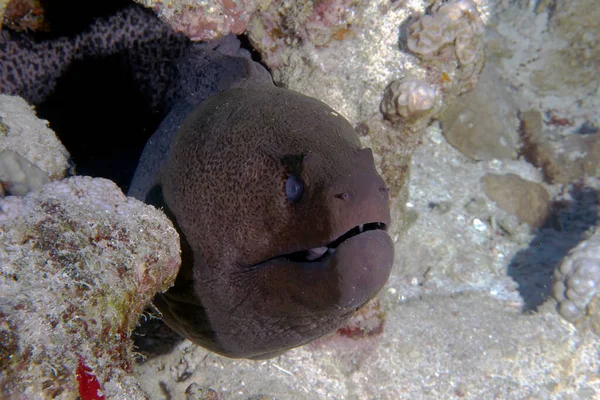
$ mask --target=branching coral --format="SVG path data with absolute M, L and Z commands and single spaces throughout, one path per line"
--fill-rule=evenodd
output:
M 158 291 L 164 291 L 172 285 L 180 263 L 178 235 L 169 220 L 159 211 L 136 200 L 127 197 L 109 180 L 75 177 L 63 181 L 47 184 L 38 192 L 33 192 L 22 198 L 10 197 L 0 200 L 0 307 L 0 381 L 5 380 L 6 384 L 0 396 L 22 395 L 28 398 L 74 398 L 77 392 L 89 392 L 94 385 L 82 388 L 81 370 L 96 378 L 106 398 L 145 399 L 145 395 L 139 388 L 132 374 L 132 345 L 130 335 L 143 309 Z

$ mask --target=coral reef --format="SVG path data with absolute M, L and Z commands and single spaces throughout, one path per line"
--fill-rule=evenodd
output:
M 132 375 L 133 361 L 130 334 L 144 308 L 158 291 L 165 291 L 173 284 L 180 262 L 178 235 L 170 222 L 161 212 L 136 200 L 126 198 L 112 182 L 101 178 L 75 177 L 63 181 L 50 183 L 24 197 L 6 197 L 0 201 L 0 290 L 3 295 L 0 304 L 0 335 L 3 339 L 0 348 L 0 377 L 5 380 L 4 395 L 22 395 L 28 398 L 73 398 L 77 392 L 91 396 L 99 387 L 106 398 L 146 399 Z
M 232 33 L 239 35 L 245 32 L 250 18 L 258 6 L 263 3 L 270 3 L 266 0 L 213 0 L 209 1 L 201 0 L 135 0 L 139 3 L 154 10 L 162 20 L 169 24 L 175 31 L 181 32 L 194 41 L 201 41 L 213 39 Z
M 553 289 L 552 293 L 558 304 L 558 312 L 568 321 L 576 323 L 585 318 L 591 322 L 592 328 L 596 333 L 600 335 L 600 301 L 597 297 L 597 287 L 600 283 L 600 229 L 590 237 L 583 241 L 568 254 L 555 271 Z
M 39 170 L 43 171 L 51 181 L 61 179 L 67 174 L 69 154 L 53 132 L 48 127 L 48 122 L 37 118 L 33 108 L 21 98 L 14 96 L 0 95 L 0 153 L 5 151 L 14 153 L 26 161 L 19 161 L 16 169 L 7 170 L 4 162 L 0 168 L 0 180 L 4 185 L 11 186 L 16 182 L 5 182 L 6 177 L 10 176 L 17 179 L 22 183 L 29 180 L 28 175 L 34 180 L 46 180 L 40 177 Z M 23 169 L 18 166 L 30 165 L 33 167 Z M 9 156 L 16 160 L 17 156 Z M 34 183 L 32 189 L 38 186 Z

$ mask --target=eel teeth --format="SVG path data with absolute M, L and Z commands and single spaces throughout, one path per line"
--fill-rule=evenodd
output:
M 328 248 L 324 246 L 325 247 L 319 247 L 310 249 L 306 251 L 306 259 L 309 261 L 315 260 L 323 256 L 328 250 Z

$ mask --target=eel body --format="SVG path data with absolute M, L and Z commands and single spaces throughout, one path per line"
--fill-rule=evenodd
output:
M 47 95 L 73 59 L 123 52 L 152 104 L 166 111 L 164 120 L 145 147 L 128 194 L 164 209 L 180 231 L 184 261 L 174 287 L 154 300 L 168 326 L 198 344 L 225 356 L 257 359 L 272 357 L 336 330 L 359 308 L 375 296 L 389 277 L 393 261 L 393 244 L 386 230 L 390 223 L 388 189 L 376 170 L 371 150 L 362 147 L 353 128 L 342 116 L 322 102 L 293 91 L 276 87 L 266 69 L 256 62 L 233 35 L 210 43 L 193 44 L 166 29 L 154 16 L 133 7 L 112 18 L 96 22 L 89 30 L 75 38 L 58 40 L 54 44 L 6 43 L 0 56 L 4 76 L 0 91 L 24 96 L 35 102 Z M 54 60 L 45 68 L 24 68 L 33 61 Z M 160 56 L 158 63 L 147 58 Z

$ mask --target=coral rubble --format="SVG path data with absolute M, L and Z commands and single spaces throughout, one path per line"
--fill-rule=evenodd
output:
M 95 378 L 105 398 L 145 399 L 145 395 L 138 386 L 132 374 L 133 362 L 130 334 L 144 308 L 158 291 L 164 291 L 172 285 L 180 263 L 178 236 L 170 221 L 159 211 L 136 200 L 126 198 L 112 182 L 100 178 L 74 177 L 63 181 L 50 183 L 24 197 L 6 197 L 0 201 L 0 335 L 3 339 L 0 348 L 0 378 L 5 380 L 4 395 L 22 395 L 28 398 L 47 398 L 70 399 L 77 394 L 91 390 Z

